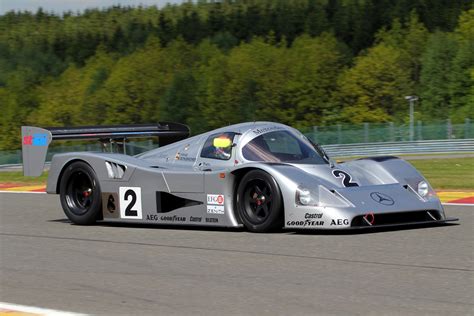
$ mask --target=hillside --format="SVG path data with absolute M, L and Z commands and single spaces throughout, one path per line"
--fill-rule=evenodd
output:
M 416 118 L 427 121 L 451 118 L 455 123 L 474 116 L 474 10 L 470 1 L 415 0 L 411 1 L 339 0 L 237 1 L 187 3 L 159 8 L 153 7 L 142 8 L 114 7 L 103 10 L 89 10 L 79 14 L 69 12 L 59 16 L 38 10 L 35 14 L 11 12 L 0 17 L 0 150 L 19 148 L 19 126 L 26 124 L 45 126 L 141 123 L 169 120 L 187 123 L 195 133 L 228 124 L 250 120 L 273 120 L 299 127 L 344 123 L 403 121 L 407 120 L 407 95 L 418 95 L 420 99 L 416 109 Z

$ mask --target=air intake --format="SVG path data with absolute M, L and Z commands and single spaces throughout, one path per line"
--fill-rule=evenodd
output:
M 114 179 L 122 179 L 124 175 L 126 168 L 126 166 L 116 163 L 105 161 L 107 162 L 105 162 L 108 175 L 109 178 Z
M 425 211 L 402 212 L 392 213 L 385 213 L 379 214 L 375 213 L 371 213 L 364 215 L 357 216 L 353 219 L 351 223 L 351 227 L 382 226 L 387 225 L 410 224 L 414 224 L 418 222 L 422 223 L 439 221 L 441 218 L 439 211 L 433 210 Z

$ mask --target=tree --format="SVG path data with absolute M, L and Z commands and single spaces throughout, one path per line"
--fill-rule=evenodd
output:
M 474 84 L 474 79 L 472 75 L 474 67 L 474 9 L 465 12 L 460 16 L 459 25 L 454 34 L 458 44 L 458 50 L 453 60 L 452 68 L 450 74 L 450 80 L 449 89 L 451 97 L 451 103 L 454 114 L 455 121 L 462 121 L 464 117 L 473 117 L 474 109 L 474 95 L 472 92 Z
M 171 20 L 170 21 L 162 11 L 159 15 L 158 22 L 157 35 L 159 39 L 161 44 L 164 46 L 174 38 L 174 27 Z
M 0 117 L 0 129 L 2 132 L 2 136 L 0 139 L 0 148 L 4 150 L 10 150 L 18 148 L 21 146 L 20 137 L 20 126 L 24 124 L 26 116 L 28 115 L 27 109 L 23 108 L 18 105 L 16 95 L 5 88 L 0 88 L 0 111 L 2 114 Z
M 327 17 L 326 12 L 323 5 L 318 1 L 311 1 L 310 4 L 309 12 L 307 17 L 306 26 L 305 28 L 307 33 L 312 36 L 318 36 L 329 29 L 329 21 Z
M 422 57 L 422 68 L 420 81 L 421 83 L 420 91 L 421 101 L 421 112 L 424 118 L 428 120 L 433 117 L 447 119 L 450 112 L 449 109 L 451 106 L 451 97 L 449 89 L 450 83 L 450 75 L 453 60 L 457 49 L 457 44 L 453 37 L 448 34 L 438 31 L 430 36 L 424 53 Z
M 333 35 L 325 33 L 316 38 L 311 38 L 307 36 L 302 36 L 296 39 L 292 47 L 287 53 L 287 81 L 284 86 L 285 94 L 289 104 L 295 105 L 295 118 L 293 124 L 298 127 L 305 127 L 319 125 L 325 122 L 327 112 L 333 108 L 333 93 L 337 88 L 337 79 L 347 60 L 344 52 L 344 48 Z
M 103 85 L 106 80 L 115 61 L 113 57 L 107 54 L 103 49 L 99 49 L 93 58 L 89 59 L 82 68 L 72 64 L 56 79 L 51 79 L 38 86 L 35 92 L 38 97 L 39 104 L 38 108 L 29 115 L 29 120 L 32 124 L 50 126 L 59 126 L 92 125 L 102 123 L 105 109 L 95 102 L 95 95 Z
M 412 11 L 408 20 L 405 25 L 401 24 L 399 20 L 395 19 L 392 24 L 390 29 L 383 28 L 376 36 L 377 43 L 384 43 L 400 50 L 402 61 L 405 65 L 405 67 L 410 69 L 411 80 L 417 85 L 419 81 L 421 69 L 421 59 L 428 37 L 428 32 L 424 25 L 420 22 L 416 13 Z
M 428 37 L 428 32 L 425 26 L 419 20 L 417 15 L 413 12 L 412 12 L 406 27 L 406 32 L 402 43 L 402 47 L 407 54 L 408 58 L 408 64 L 411 70 L 411 80 L 417 84 L 418 84 L 420 78 L 421 66 L 421 60 L 422 56 Z
M 187 123 L 190 116 L 189 113 L 197 113 L 196 86 L 196 82 L 190 70 L 186 70 L 175 75 L 171 84 L 167 89 L 160 101 L 159 114 L 160 112 L 160 120 L 180 122 Z
M 404 97 L 412 92 L 412 84 L 410 80 L 410 72 L 403 63 L 403 52 L 396 48 L 382 43 L 368 50 L 367 54 L 360 56 L 355 59 L 355 65 L 351 68 L 344 72 L 339 81 L 340 89 L 339 93 L 336 97 L 343 106 L 341 115 L 346 121 L 354 123 L 369 122 L 381 122 L 388 121 L 392 115 L 399 116 L 401 110 L 407 107 Z

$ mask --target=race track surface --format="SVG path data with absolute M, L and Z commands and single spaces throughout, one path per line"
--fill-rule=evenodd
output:
M 459 315 L 474 314 L 474 269 L 473 265 L 474 245 L 474 206 L 445 206 L 448 216 L 460 217 L 460 224 L 415 229 L 391 230 L 369 233 L 319 233 L 315 234 L 287 232 L 268 234 L 254 234 L 243 231 L 180 229 L 171 227 L 99 225 L 83 227 L 70 224 L 62 213 L 58 197 L 53 195 L 0 193 L 0 301 L 11 303 L 82 313 L 104 315 L 227 315 L 244 314 L 248 315 L 381 314 L 402 314 Z

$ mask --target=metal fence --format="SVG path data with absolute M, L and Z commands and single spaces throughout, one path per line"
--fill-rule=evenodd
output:
M 365 123 L 357 125 L 347 125 L 341 124 L 330 126 L 315 126 L 310 129 L 303 130 L 304 134 L 313 140 L 313 141 L 322 145 L 364 143 L 387 142 L 402 142 L 409 141 L 459 139 L 469 139 L 474 138 L 474 128 L 470 119 L 465 119 L 464 123 L 460 124 L 452 124 L 450 120 L 442 121 L 431 123 L 423 123 L 421 120 L 416 122 L 412 136 L 408 124 L 380 123 Z

